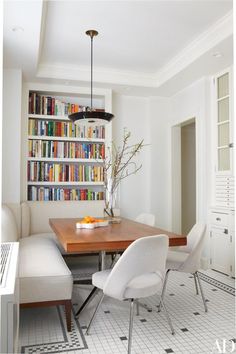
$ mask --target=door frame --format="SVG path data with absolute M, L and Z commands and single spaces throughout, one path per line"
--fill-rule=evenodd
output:
M 195 122 L 195 137 L 196 171 L 196 221 L 198 218 L 198 183 L 198 169 L 198 157 L 197 135 L 197 121 L 196 117 L 192 117 L 184 120 L 175 125 L 171 126 L 171 168 L 172 172 L 171 177 L 171 192 L 172 220 L 172 231 L 181 234 L 182 230 L 182 194 L 181 179 L 182 181 L 181 172 L 181 127 L 189 124 Z

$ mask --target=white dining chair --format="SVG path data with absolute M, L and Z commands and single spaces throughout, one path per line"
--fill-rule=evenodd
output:
M 146 224 L 150 226 L 154 226 L 155 224 L 155 215 L 150 213 L 143 213 L 139 214 L 136 218 L 135 221 L 145 224 Z
M 166 235 L 159 235 L 140 238 L 133 242 L 124 252 L 112 269 L 96 272 L 92 277 L 92 282 L 95 287 L 102 290 L 102 296 L 97 305 L 86 331 L 86 334 L 89 334 L 90 329 L 96 315 L 105 295 L 122 301 L 123 300 L 130 299 L 130 311 L 128 349 L 128 354 L 132 353 L 131 352 L 132 333 L 134 310 L 134 301 L 138 299 L 147 297 L 161 292 L 165 275 L 165 266 L 169 240 Z M 171 329 L 171 333 L 174 334 L 174 330 L 163 300 L 161 298 L 161 303 Z
M 153 214 L 149 213 L 141 213 L 136 217 L 135 221 L 151 226 L 154 226 L 155 224 L 155 217 Z M 111 263 L 111 267 L 114 265 L 117 260 L 117 254 L 118 256 L 123 252 L 116 252 L 111 255 L 112 259 Z M 144 307 L 148 310 L 152 310 L 149 307 L 143 304 L 139 304 Z M 139 314 L 138 303 L 137 304 L 137 314 Z
M 155 226 L 155 215 L 150 213 L 141 213 L 136 217 L 135 221 L 151 226 Z M 148 311 L 152 311 L 152 308 L 141 302 L 137 301 L 136 303 L 137 311 L 137 315 L 139 315 L 139 308 L 140 306 L 144 308 Z
M 165 279 L 162 292 L 162 300 L 165 294 L 168 277 L 170 271 L 176 271 L 193 274 L 196 290 L 196 294 L 199 295 L 198 288 L 198 283 L 199 285 L 200 291 L 202 298 L 205 311 L 206 313 L 208 310 L 202 286 L 198 273 L 200 266 L 202 249 L 203 249 L 205 234 L 206 226 L 200 223 L 196 223 L 192 228 L 187 236 L 187 245 L 179 247 L 179 249 L 175 251 L 168 251 L 166 265 L 166 272 Z M 161 306 L 161 302 L 159 305 L 159 311 Z

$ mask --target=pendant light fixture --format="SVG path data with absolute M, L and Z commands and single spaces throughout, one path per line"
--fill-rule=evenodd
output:
M 114 116 L 113 114 L 103 111 L 97 111 L 93 109 L 93 37 L 98 35 L 98 32 L 95 30 L 89 30 L 85 32 L 90 38 L 91 40 L 91 100 L 90 107 L 86 107 L 86 110 L 81 112 L 77 112 L 69 115 L 69 119 L 73 121 L 75 124 L 82 125 L 97 125 L 95 126 L 103 125 L 111 121 Z

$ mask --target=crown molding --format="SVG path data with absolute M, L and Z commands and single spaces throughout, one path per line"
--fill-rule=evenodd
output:
M 155 74 L 156 84 L 158 88 L 160 86 L 193 63 L 195 61 L 204 54 L 212 49 L 219 43 L 233 34 L 233 12 L 231 11 L 226 15 L 219 20 L 212 26 L 208 30 L 204 32 L 193 41 L 186 47 L 176 56 L 164 66 Z
M 99 83 L 114 84 L 152 87 L 156 86 L 155 78 L 155 74 L 135 72 L 125 71 L 109 70 L 98 68 L 93 70 L 93 83 Z M 90 80 L 90 67 L 84 66 L 72 66 L 60 64 L 47 64 L 45 63 L 38 66 L 37 75 L 38 78 L 48 78 L 70 80 L 82 81 L 87 82 Z
M 45 35 L 45 30 L 46 20 L 47 16 L 48 4 L 46 1 L 42 1 L 41 16 L 40 36 L 39 39 L 38 53 L 37 64 L 37 69 L 38 67 L 39 66 L 42 54 L 43 46 Z
M 63 96 L 65 93 L 65 84 L 56 83 L 48 83 L 32 82 L 30 81 L 25 83 L 25 87 L 29 90 L 44 91 L 60 92 Z M 80 92 L 81 96 L 86 95 L 86 96 L 91 93 L 90 87 L 80 86 L 76 85 L 74 86 L 70 85 L 66 85 L 66 93 L 77 94 Z M 94 97 L 107 95 L 108 96 L 112 94 L 112 90 L 107 88 L 94 88 Z
M 105 68 L 96 68 L 94 71 L 94 77 L 93 81 L 98 84 L 123 85 L 142 87 L 157 88 L 174 77 L 188 67 L 204 54 L 210 51 L 218 44 L 233 34 L 233 12 L 231 11 L 223 17 L 207 30 L 200 35 L 164 66 L 157 73 L 151 73 L 128 71 L 108 70 Z M 56 79 L 80 81 L 81 82 L 89 82 L 90 76 L 90 67 L 86 66 L 74 66 L 57 63 L 53 64 L 41 63 L 38 65 L 37 76 L 39 78 Z

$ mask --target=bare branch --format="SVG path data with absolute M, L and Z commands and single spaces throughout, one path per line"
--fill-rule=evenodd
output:
M 108 148 L 108 156 L 103 160 L 104 176 L 105 200 L 105 208 L 108 209 L 109 205 L 108 194 L 112 199 L 121 181 L 122 180 L 133 174 L 135 174 L 142 168 L 142 164 L 138 166 L 133 160 L 140 152 L 146 144 L 145 145 L 143 140 L 136 144 L 128 145 L 129 139 L 131 137 L 131 133 L 124 128 L 123 141 L 121 147 L 117 147 L 114 141 L 112 142 L 111 147 Z M 111 215 L 113 212 L 111 209 L 110 211 Z

